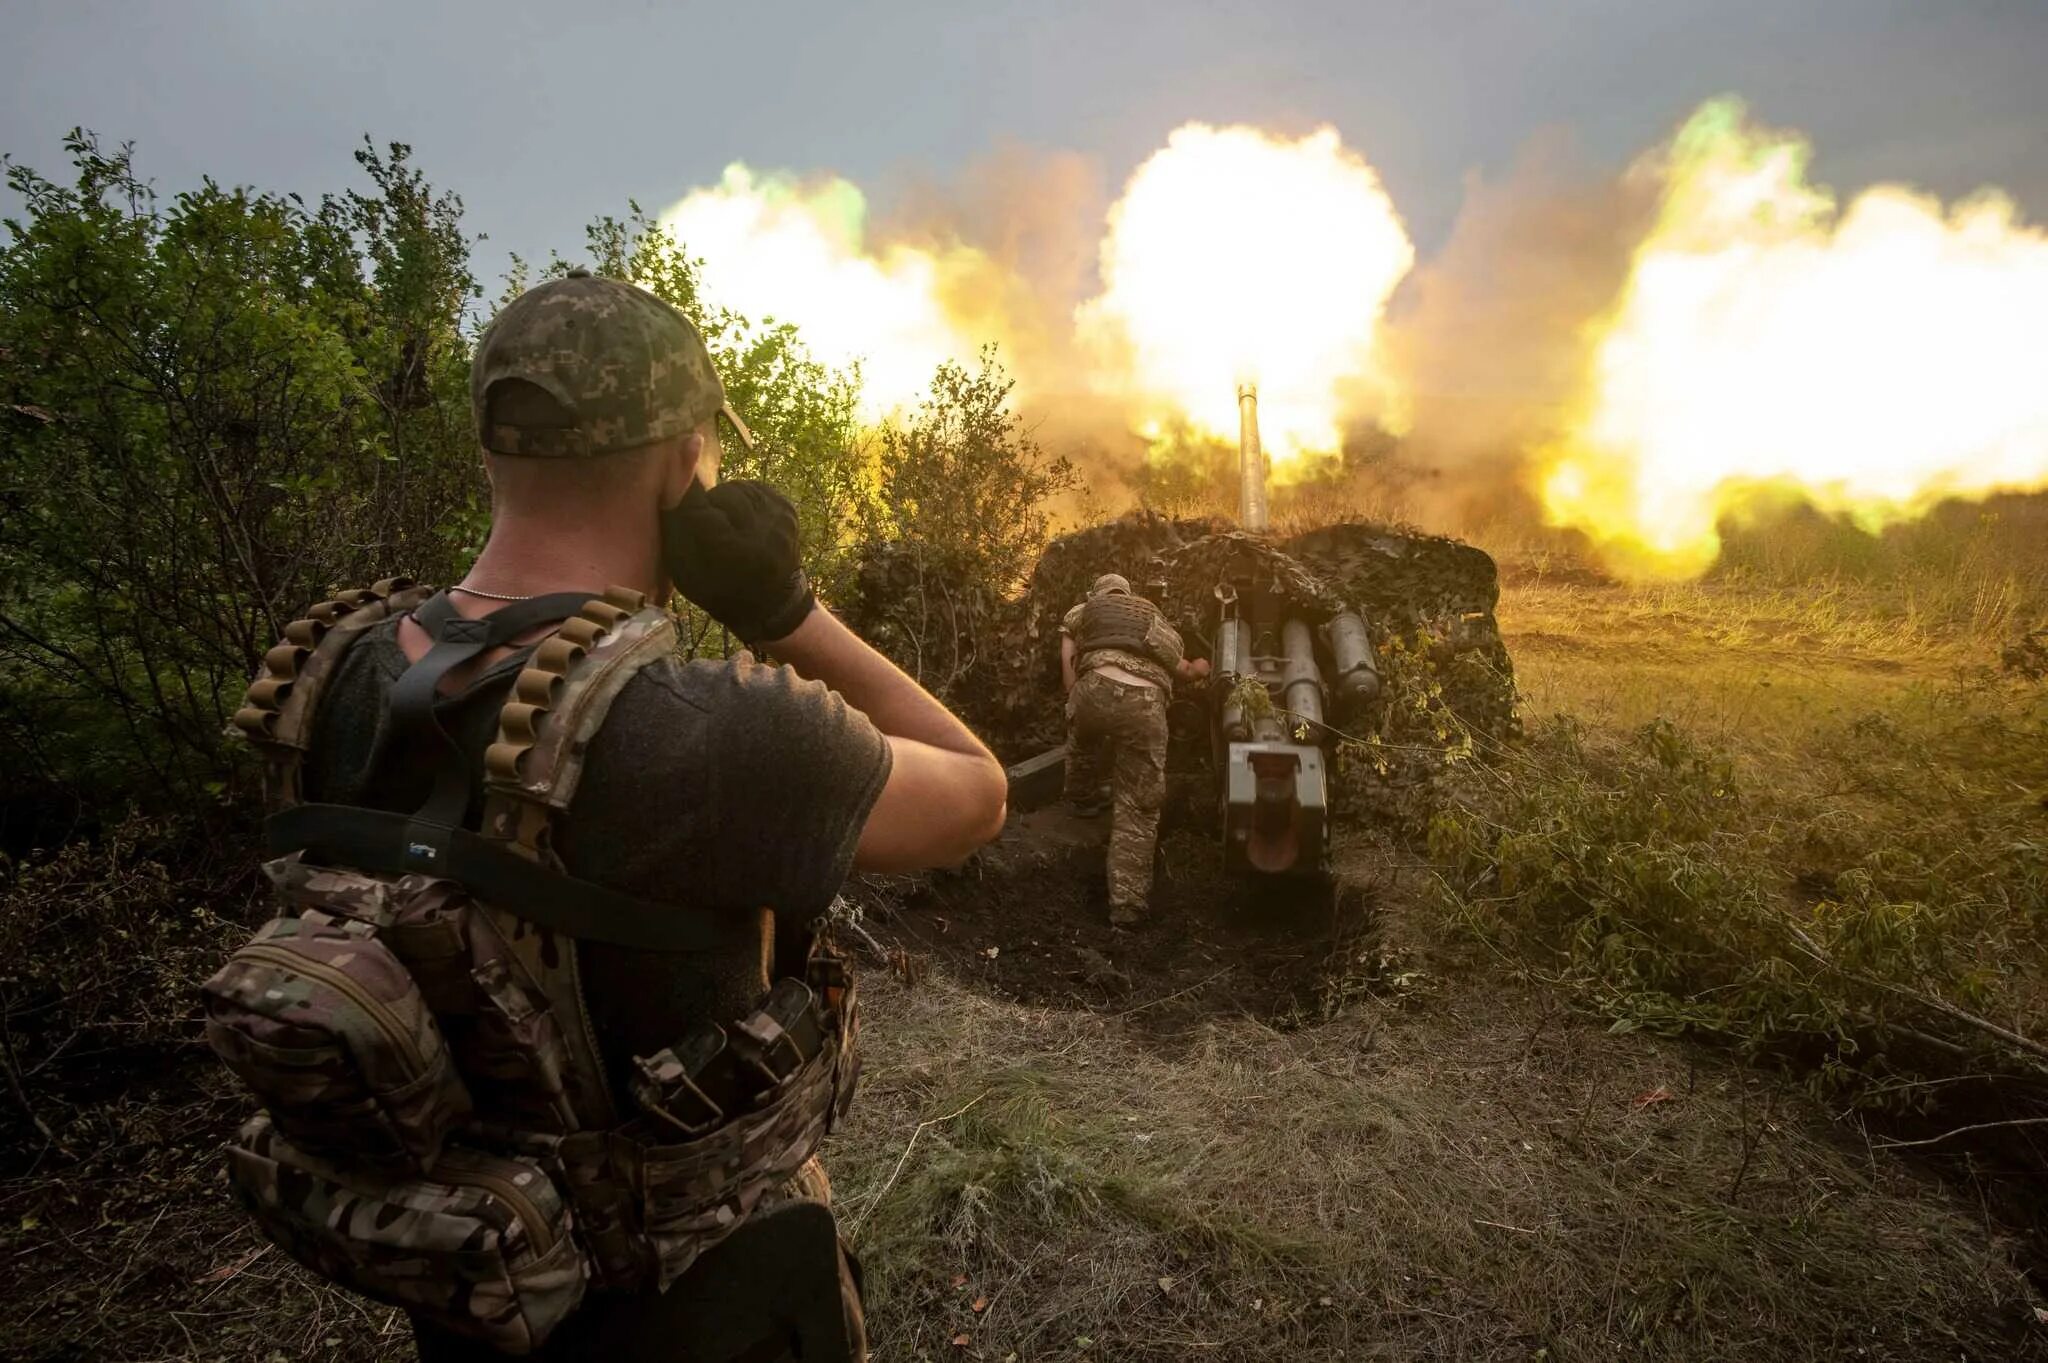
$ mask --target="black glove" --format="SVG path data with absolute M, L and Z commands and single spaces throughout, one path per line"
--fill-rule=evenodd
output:
M 793 503 L 766 483 L 739 479 L 708 490 L 695 482 L 679 504 L 662 512 L 663 553 L 676 589 L 749 645 L 766 644 L 789 636 L 811 612 L 816 598 L 800 563 L 798 521 Z

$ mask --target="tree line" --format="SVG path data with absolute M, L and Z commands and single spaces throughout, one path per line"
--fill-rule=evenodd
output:
M 212 182 L 164 197 L 138 171 L 134 148 L 75 129 L 64 141 L 71 174 L 60 182 L 8 156 L 5 179 L 20 205 L 0 244 L 0 847 L 20 855 L 134 809 L 189 811 L 233 800 L 244 769 L 225 730 L 244 684 L 287 621 L 335 590 L 398 572 L 428 582 L 452 580 L 482 544 L 488 513 L 467 395 L 468 359 L 490 314 L 459 197 L 431 185 L 403 142 L 355 149 L 356 184 L 317 200 Z M 683 309 L 702 329 L 733 400 L 759 438 L 756 452 L 729 451 L 727 476 L 769 478 L 793 497 L 803 518 L 810 568 L 828 598 L 857 605 L 861 563 L 880 551 L 912 554 L 955 587 L 996 595 L 1014 589 L 1047 530 L 1047 501 L 1074 484 L 1071 467 L 1039 449 L 1008 403 L 1010 384 L 992 350 L 975 366 L 941 365 L 925 402 L 870 429 L 860 421 L 860 371 L 831 369 L 810 356 L 796 327 L 750 320 L 707 297 L 701 261 L 638 206 L 591 222 L 581 251 L 534 268 L 515 257 L 496 303 L 575 264 L 640 284 Z M 714 652 L 728 644 L 697 619 L 693 647 Z M 896 647 L 914 663 L 919 639 Z

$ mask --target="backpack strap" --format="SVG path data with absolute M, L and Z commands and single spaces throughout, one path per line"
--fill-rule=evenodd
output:
M 643 950 L 700 951 L 733 944 L 741 928 L 729 917 L 694 906 L 647 901 L 568 874 L 552 847 L 551 821 L 563 818 L 582 768 L 584 752 L 613 700 L 634 672 L 673 644 L 673 619 L 657 608 L 629 612 L 624 606 L 643 602 L 639 594 L 613 587 L 605 597 L 567 592 L 534 598 L 477 619 L 462 618 L 442 593 L 422 602 L 413 616 L 435 643 L 393 686 L 389 700 L 394 741 L 440 749 L 435 782 L 426 803 L 409 813 L 294 800 L 268 818 L 265 829 L 273 856 L 299 851 L 382 875 L 419 874 L 449 878 L 513 917 L 550 932 Z M 500 737 L 486 763 L 511 775 L 488 783 L 484 833 L 464 828 L 472 769 L 433 713 L 438 682 L 450 669 L 551 619 L 563 624 L 539 643 L 500 712 Z
M 348 647 L 374 624 L 412 609 L 434 593 L 400 576 L 380 580 L 368 589 L 351 589 L 312 607 L 305 616 L 286 627 L 284 639 L 265 653 L 261 669 L 232 720 L 232 728 L 265 755 L 265 801 L 272 810 L 301 802 L 303 765 L 320 699 Z
M 461 828 L 468 808 L 473 776 L 466 757 L 441 724 L 437 712 L 440 683 L 449 672 L 488 651 L 511 644 L 518 636 L 539 625 L 572 620 L 595 595 L 583 592 L 552 593 L 515 601 L 477 619 L 462 616 L 447 591 L 434 595 L 413 610 L 413 621 L 432 639 L 431 647 L 394 682 L 387 701 L 392 724 L 387 740 L 403 748 L 435 755 L 436 778 L 429 800 L 413 815 L 416 820 L 446 828 Z
M 520 868 L 525 882 L 566 877 L 556 845 L 591 743 L 617 696 L 640 668 L 674 652 L 675 619 L 636 591 L 612 586 L 536 646 L 500 711 L 498 739 L 486 750 L 483 833 L 504 866 Z M 577 1109 L 588 1128 L 610 1127 L 622 1114 L 613 1092 L 580 978 L 579 939 L 620 941 L 618 937 L 548 923 L 501 894 L 482 896 L 509 949 L 555 1010 L 574 1071 L 583 1077 Z M 736 920 L 687 906 L 633 901 L 609 916 L 612 924 L 660 941 L 659 949 L 701 948 L 733 942 Z M 616 1185 L 611 1193 L 622 1209 L 630 1201 Z
M 278 811 L 265 820 L 266 845 L 272 858 L 301 853 L 311 862 L 339 864 L 387 876 L 421 875 L 457 881 L 478 897 L 541 929 L 631 949 L 662 952 L 706 951 L 734 945 L 746 928 L 730 919 L 690 906 L 644 900 L 515 856 L 501 842 L 460 828 L 426 823 L 409 814 L 306 801 Z

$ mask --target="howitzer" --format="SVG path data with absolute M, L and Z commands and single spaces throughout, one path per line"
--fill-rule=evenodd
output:
M 1276 589 L 1269 576 L 1247 572 L 1215 583 L 1212 739 L 1219 776 L 1226 864 L 1230 869 L 1272 875 L 1321 875 L 1328 864 L 1328 788 L 1324 744 L 1330 732 L 1324 717 L 1333 693 L 1344 704 L 1370 701 L 1379 691 L 1379 675 L 1364 621 L 1355 610 L 1340 610 L 1318 630 L 1304 614 L 1304 603 Z M 1239 522 L 1246 532 L 1263 533 L 1267 523 L 1266 468 L 1258 430 L 1256 387 L 1245 383 L 1238 390 L 1240 414 Z
M 1152 560 L 1117 564 L 1145 586 L 1145 595 L 1164 604 L 1178 625 L 1210 643 L 1210 681 L 1199 708 L 1212 758 L 1227 866 L 1260 877 L 1318 877 L 1328 869 L 1328 742 L 1334 735 L 1325 716 L 1343 717 L 1376 699 L 1382 682 L 1365 618 L 1267 537 L 1267 471 L 1259 433 L 1256 387 L 1240 384 L 1239 530 L 1220 530 L 1174 544 Z M 1063 786 L 1066 752 L 1061 746 L 1009 768 L 1011 807 L 1028 810 L 1054 800 Z

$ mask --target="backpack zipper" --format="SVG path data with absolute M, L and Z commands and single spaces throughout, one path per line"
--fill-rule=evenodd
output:
M 357 1005 L 385 1035 L 395 1041 L 412 1061 L 414 1074 L 425 1073 L 428 1067 L 427 1059 L 413 1031 L 405 1026 L 390 1006 L 341 970 L 273 943 L 259 942 L 245 946 L 236 955 L 243 959 L 256 959 L 325 984 Z
M 509 1178 L 480 1166 L 479 1162 L 493 1159 L 489 1156 L 449 1148 L 427 1177 L 459 1186 L 479 1187 L 494 1195 L 511 1209 L 514 1216 L 525 1229 L 535 1257 L 544 1255 L 554 1246 L 555 1238 L 551 1222 L 543 1215 L 536 1203 Z M 459 1180 L 448 1175 L 460 1171 Z M 457 1170 L 449 1170 L 452 1162 Z

